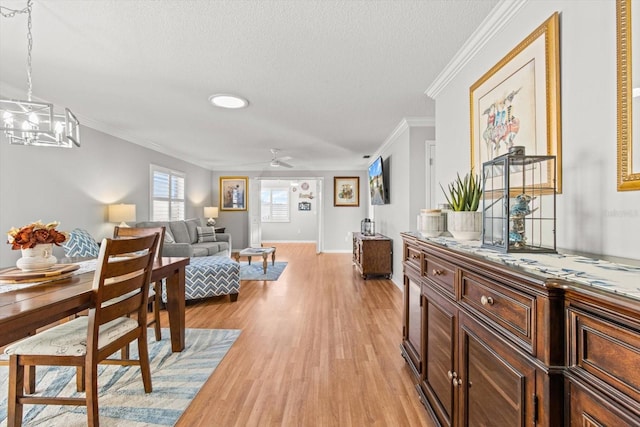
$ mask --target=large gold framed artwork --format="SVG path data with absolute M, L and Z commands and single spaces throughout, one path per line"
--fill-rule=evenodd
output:
M 471 168 L 477 173 L 481 172 L 483 163 L 509 152 L 510 147 L 523 146 L 527 155 L 556 155 L 556 190 L 561 193 L 562 185 L 560 85 L 559 60 L 559 17 L 557 11 L 521 42 L 477 81 L 470 87 L 471 129 Z M 546 175 L 550 181 L 553 174 L 551 170 Z M 537 183 L 549 187 L 551 183 Z
M 640 74 L 634 71 L 633 64 L 634 56 L 640 59 L 640 53 L 633 55 L 640 45 L 640 40 L 635 40 L 640 31 L 633 31 L 634 22 L 640 23 L 640 17 L 635 19 L 640 13 L 640 3 L 636 0 L 616 0 L 617 29 L 617 187 L 618 191 L 640 190 Z M 640 67 L 636 67 L 639 71 Z

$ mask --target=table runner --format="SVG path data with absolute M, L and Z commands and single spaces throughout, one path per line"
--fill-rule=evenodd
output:
M 11 291 L 23 289 L 40 284 L 62 279 L 69 277 L 70 276 L 65 276 L 61 277 L 54 277 L 48 278 L 44 280 L 32 281 L 27 281 L 19 283 L 0 283 L 0 293 L 10 292 Z M 77 275 L 97 270 L 96 269 L 97 259 L 93 259 L 76 263 L 81 267 L 77 270 L 73 271 L 71 275 Z

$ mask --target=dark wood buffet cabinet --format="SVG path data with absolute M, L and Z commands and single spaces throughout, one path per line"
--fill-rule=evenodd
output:
M 402 353 L 413 373 L 419 397 L 435 421 L 441 426 L 639 426 L 640 420 L 640 300 L 535 274 L 419 238 L 415 233 L 403 233 L 404 311 Z

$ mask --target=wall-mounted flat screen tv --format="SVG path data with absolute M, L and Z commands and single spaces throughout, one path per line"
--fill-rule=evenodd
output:
M 383 160 L 381 156 L 374 160 L 374 162 L 369 166 L 368 171 L 369 184 L 371 197 L 371 205 L 383 205 L 388 203 L 387 183 L 385 181 Z

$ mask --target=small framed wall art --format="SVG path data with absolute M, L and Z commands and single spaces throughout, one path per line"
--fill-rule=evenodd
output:
M 311 211 L 311 203 L 309 202 L 299 202 L 298 205 L 298 210 L 301 211 Z
M 219 196 L 220 200 L 219 205 L 222 211 L 247 211 L 247 199 L 248 177 L 244 176 L 220 176 Z
M 359 177 L 334 177 L 334 206 L 341 207 L 359 207 Z

